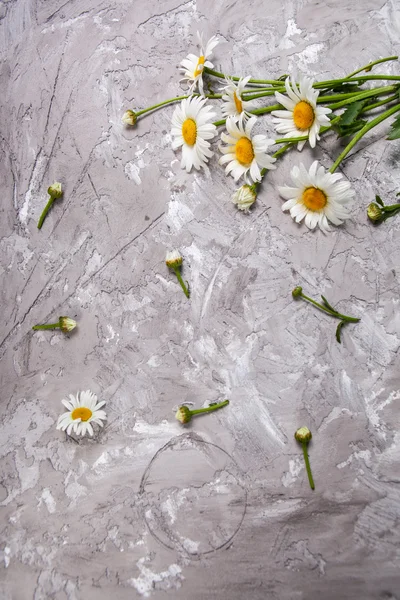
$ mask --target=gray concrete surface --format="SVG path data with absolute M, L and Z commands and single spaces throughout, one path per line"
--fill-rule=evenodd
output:
M 343 171 L 358 193 L 349 223 L 327 236 L 298 227 L 282 209 L 275 185 L 287 182 L 289 170 L 301 157 L 293 150 L 268 177 L 252 215 L 239 214 L 229 200 L 235 185 L 213 158 L 206 173 L 186 175 L 170 146 L 171 107 L 140 122 L 136 129 L 125 129 L 120 118 L 126 108 L 143 107 L 179 93 L 177 65 L 192 47 L 196 30 L 222 38 L 213 62 L 230 73 L 275 76 L 294 69 L 320 77 L 342 76 L 373 59 L 400 52 L 400 6 L 395 0 L 277 1 L 190 0 L 186 1 L 5 0 L 0 2 L 1 100 L 1 341 L 1 532 L 0 595 L 3 600 L 121 600 L 140 598 L 187 600 L 290 600 L 312 599 L 399 600 L 400 568 L 399 299 L 400 218 L 374 229 L 365 219 L 365 207 L 378 191 L 390 201 L 400 188 L 399 144 L 385 141 L 386 125 L 369 135 L 344 163 Z M 107 401 L 108 425 L 95 439 L 76 442 L 55 429 L 62 397 L 88 387 Z M 362 316 L 361 324 L 344 329 L 341 347 L 333 337 L 335 322 L 290 297 L 290 290 L 299 283 L 313 296 L 323 293 L 346 312 Z M 174 419 L 173 407 L 186 400 L 201 404 L 230 397 L 230 406 L 183 429 Z M 185 255 L 184 276 L 193 286 L 189 303 L 164 264 L 165 250 L 176 247 Z M 292 437 L 296 428 L 307 424 L 315 434 L 309 450 L 317 489 L 309 489 L 300 450 Z M 68 336 L 29 329 L 64 313 L 79 320 L 79 330 Z M 61 180 L 65 196 L 55 204 L 40 233 L 36 227 L 49 183 Z M 306 148 L 301 156 L 309 165 L 315 156 L 329 167 L 341 146 L 328 138 L 313 152 Z M 398 62 L 381 70 L 400 72 Z M 267 131 L 270 121 L 262 120 L 258 128 Z

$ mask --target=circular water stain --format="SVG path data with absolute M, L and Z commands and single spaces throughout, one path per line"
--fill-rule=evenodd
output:
M 230 455 L 217 445 L 207 442 L 193 433 L 187 433 L 173 439 L 158 451 L 149 464 L 142 478 L 140 489 L 141 503 L 144 517 L 151 534 L 164 546 L 195 557 L 210 553 L 227 546 L 239 530 L 245 515 L 248 494 L 239 481 L 241 473 Z

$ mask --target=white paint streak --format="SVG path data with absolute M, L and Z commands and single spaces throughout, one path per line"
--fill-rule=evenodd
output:
M 142 557 L 136 564 L 140 571 L 139 577 L 130 579 L 126 582 L 137 590 L 138 593 L 146 598 L 150 597 L 150 594 L 154 589 L 156 583 L 162 583 L 162 589 L 167 590 L 172 588 L 176 589 L 181 586 L 182 574 L 181 567 L 175 563 L 170 565 L 167 570 L 157 573 L 153 572 L 143 564 L 150 559 L 146 557 Z
M 52 514 L 56 511 L 56 502 L 49 489 L 48 488 L 44 488 L 38 502 L 38 507 L 39 509 L 42 505 L 44 503 L 49 513 Z

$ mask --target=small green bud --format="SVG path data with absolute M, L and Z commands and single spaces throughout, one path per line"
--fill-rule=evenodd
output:
M 122 122 L 127 125 L 133 126 L 136 124 L 137 120 L 137 116 L 135 112 L 131 110 L 126 110 L 122 117 Z
M 376 223 L 382 220 L 383 215 L 383 211 L 381 209 L 379 205 L 373 202 L 374 203 L 370 203 L 367 209 L 367 215 L 370 220 L 375 223 Z
M 297 286 L 297 287 L 293 289 L 292 294 L 293 298 L 296 298 L 301 297 L 302 293 L 302 288 L 301 286 Z
M 77 325 L 76 321 L 70 318 L 65 316 L 61 316 L 59 319 L 59 323 L 61 331 L 65 333 L 67 333 L 73 330 Z
M 62 187 L 61 183 L 57 182 L 54 182 L 48 189 L 48 193 L 53 199 L 57 199 L 61 197 L 63 192 L 62 191 Z
M 297 441 L 301 443 L 307 443 L 307 445 L 312 438 L 312 434 L 310 430 L 306 427 L 301 427 L 295 432 L 294 436 Z
M 192 417 L 192 414 L 190 410 L 187 406 L 183 405 L 178 408 L 175 417 L 180 423 L 184 424 L 189 423 Z

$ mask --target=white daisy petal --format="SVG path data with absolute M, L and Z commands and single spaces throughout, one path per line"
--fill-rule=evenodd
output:
M 308 229 L 314 229 L 318 226 L 325 234 L 331 230 L 328 221 L 335 225 L 340 225 L 350 217 L 348 207 L 355 194 L 348 181 L 340 181 L 341 175 L 328 172 L 315 160 L 308 171 L 303 164 L 292 168 L 290 175 L 294 185 L 278 187 L 279 194 L 287 201 L 281 206 L 283 211 L 289 210 L 292 218 L 299 224 L 303 219 Z

